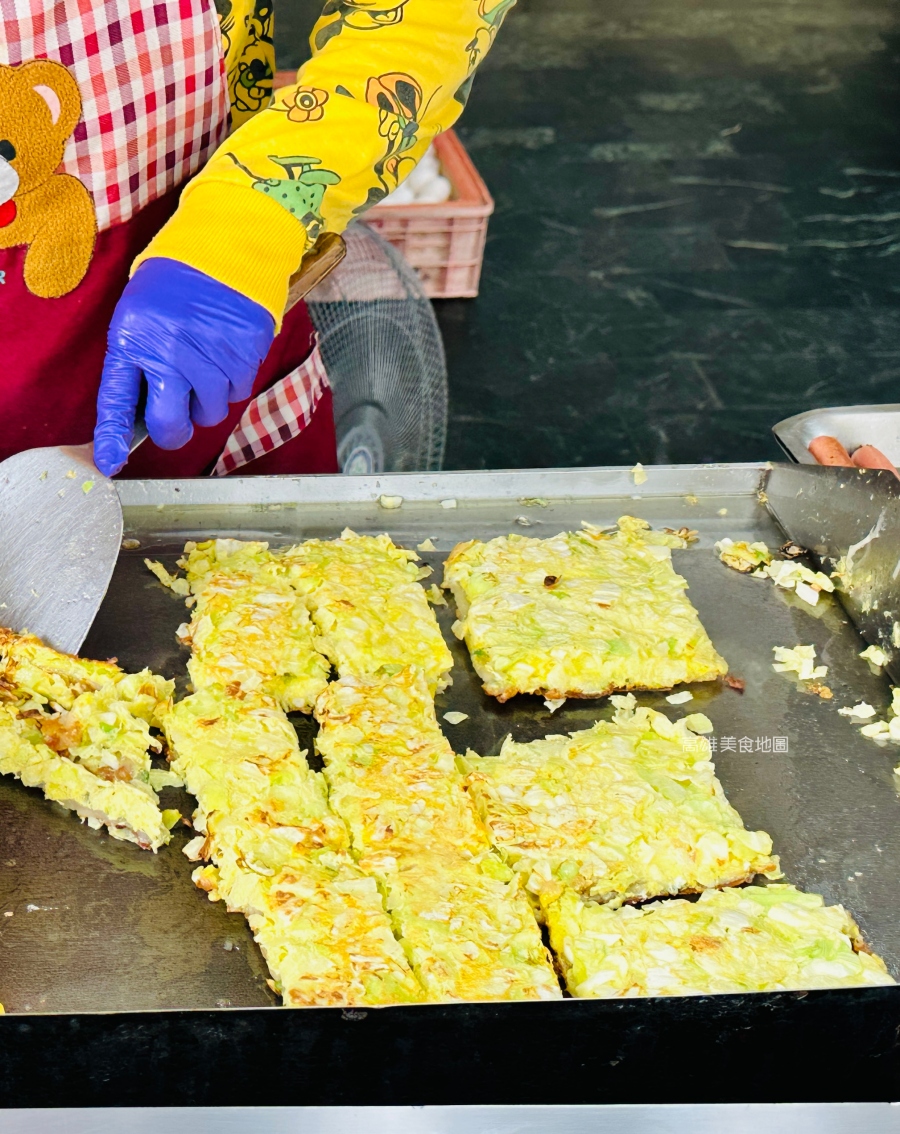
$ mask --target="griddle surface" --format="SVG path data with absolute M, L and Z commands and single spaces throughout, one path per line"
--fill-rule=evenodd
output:
M 747 686 L 743 696 L 719 684 L 691 686 L 695 699 L 686 706 L 668 706 L 663 693 L 639 694 L 639 701 L 671 715 L 704 711 L 715 724 L 717 770 L 727 795 L 748 826 L 769 831 L 789 882 L 847 906 L 895 977 L 900 977 L 900 800 L 892 771 L 900 750 L 869 742 L 836 708 L 865 699 L 882 712 L 890 702 L 888 683 L 857 656 L 863 644 L 838 602 L 825 597 L 815 610 L 768 582 L 740 575 L 719 563 L 711 544 L 724 535 L 777 545 L 783 537 L 755 496 L 709 495 L 694 503 L 679 496 L 633 500 L 625 496 L 551 500 L 547 507 L 527 507 L 515 501 L 471 503 L 449 512 L 421 503 L 390 513 L 362 503 L 300 506 L 289 513 L 244 507 L 127 508 L 128 534 L 142 539 L 141 550 L 122 552 L 110 590 L 83 652 L 91 657 L 115 657 L 128 670 L 147 666 L 184 684 L 187 653 L 176 643 L 175 629 L 188 616 L 182 600 L 160 586 L 143 567 L 143 556 L 159 557 L 171 567 L 184 539 L 204 533 L 270 538 L 274 546 L 310 536 L 336 536 L 345 523 L 364 533 L 386 530 L 407 547 L 431 537 L 440 550 L 422 557 L 437 569 L 457 539 L 510 533 L 549 536 L 585 520 L 606 525 L 627 511 L 660 525 L 696 527 L 702 539 L 673 557 L 713 642 Z M 192 864 L 179 852 L 192 833 L 183 826 L 156 856 L 81 826 L 70 814 L 7 776 L 0 781 L 0 1000 L 11 1013 L 70 1013 L 270 1006 L 278 1002 L 266 985 L 266 967 L 242 916 L 229 914 L 190 883 Z M 612 712 L 607 701 L 569 701 L 552 716 L 537 697 L 519 697 L 501 706 L 483 694 L 463 646 L 451 635 L 452 609 L 436 609 L 455 660 L 452 686 L 436 699 L 439 718 L 450 708 L 470 715 L 457 727 L 441 722 L 455 750 L 494 755 L 508 732 L 518 741 L 583 728 Z M 835 699 L 824 702 L 772 668 L 772 647 L 814 643 Z M 167 789 L 162 800 L 189 815 L 193 804 L 185 793 Z M 298 718 L 302 743 L 309 745 L 315 726 Z M 785 738 L 788 752 L 774 752 L 775 738 Z M 514 522 L 524 514 L 531 527 Z

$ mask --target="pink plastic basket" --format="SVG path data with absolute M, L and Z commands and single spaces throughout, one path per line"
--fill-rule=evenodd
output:
M 417 271 L 430 298 L 475 297 L 478 293 L 488 222 L 494 208 L 494 202 L 467 152 L 453 130 L 435 138 L 434 148 L 443 172 L 453 187 L 451 199 L 439 204 L 416 203 L 392 205 L 382 203 L 371 209 L 365 216 L 366 222 L 392 244 Z

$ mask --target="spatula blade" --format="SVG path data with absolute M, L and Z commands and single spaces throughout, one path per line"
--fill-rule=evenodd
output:
M 842 562 L 838 596 L 852 621 L 868 644 L 880 645 L 886 656 L 885 668 L 895 683 L 900 684 L 900 483 L 891 471 L 802 464 L 774 464 L 765 483 L 767 506 L 791 540 L 813 552 L 827 574 Z
M 90 447 L 31 449 L 0 462 L 0 624 L 18 631 L 30 630 L 56 649 L 75 654 L 85 639 L 105 594 L 116 563 L 123 532 L 122 510 L 114 484 L 98 472 L 90 458 Z

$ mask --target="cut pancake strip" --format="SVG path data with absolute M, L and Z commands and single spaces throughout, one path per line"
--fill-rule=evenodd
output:
M 469 857 L 478 849 L 491 855 L 483 830 L 463 791 L 453 756 L 436 726 L 430 691 L 445 686 L 452 660 L 420 584 L 415 554 L 396 548 L 388 537 L 360 537 L 347 530 L 339 541 L 310 541 L 283 552 L 270 552 L 266 544 L 225 540 L 187 546 L 182 565 L 198 605 L 184 637 L 194 649 L 188 671 L 198 692 L 175 708 L 166 726 L 176 765 L 199 801 L 195 824 L 204 834 L 190 845 L 191 854 L 211 862 L 194 873 L 197 884 L 247 916 L 286 1004 L 377 1004 L 420 1000 L 424 995 L 391 928 L 377 874 L 362 870 L 350 855 L 348 828 L 329 805 L 324 779 L 310 771 L 282 709 L 310 707 L 312 698 L 325 689 L 330 660 L 341 673 L 396 672 L 410 656 L 422 665 L 421 687 L 442 751 L 428 781 L 447 839 L 455 830 Z M 368 820 L 344 798 L 345 812 L 360 838 Z M 546 972 L 559 990 L 538 937 Z M 537 933 L 526 903 L 529 928 Z M 422 822 L 410 824 L 424 837 Z
M 171 700 L 174 684 L 146 670 L 128 675 L 113 663 L 92 661 L 57 652 L 33 636 L 0 629 L 0 773 L 14 775 L 27 786 L 41 789 L 47 798 L 73 811 L 92 828 L 106 827 L 111 837 L 154 850 L 170 840 L 169 826 L 178 819 L 177 812 L 161 812 L 155 789 L 171 779 L 169 773 L 152 770 L 150 751 L 162 749 L 150 727 L 159 724 Z
M 407 669 L 395 675 L 343 679 L 331 685 L 318 701 L 316 712 L 321 728 L 316 744 L 323 757 L 332 807 L 347 821 L 358 866 L 384 889 L 395 930 L 430 1001 L 542 998 L 557 998 L 561 993 L 529 904 L 517 877 L 491 849 L 485 830 L 468 798 L 451 749 L 438 726 L 427 682 L 419 670 Z
M 763 831 L 748 831 L 726 799 L 711 762 L 708 741 L 688 731 L 689 717 L 674 724 L 666 715 L 636 706 L 633 695 L 613 699 L 619 704 L 612 722 L 599 722 L 591 729 L 522 744 L 506 739 L 498 757 L 470 759 L 467 782 L 495 846 L 543 907 L 568 888 L 595 900 L 619 903 L 738 884 L 758 874 L 779 877 L 777 858 L 771 857 L 772 841 Z
M 785 884 L 705 891 L 695 903 L 679 899 L 617 909 L 585 901 L 569 890 L 549 906 L 547 916 L 551 941 L 572 996 L 596 998 L 693 995 L 884 985 L 895 984 L 881 959 L 869 953 L 851 916 L 840 906 L 826 907 L 821 896 L 803 893 Z
M 417 553 L 396 547 L 387 535 L 361 536 L 346 528 L 338 540 L 309 540 L 284 552 L 281 558 L 293 586 L 304 596 L 319 635 L 318 643 L 341 677 L 397 672 L 410 664 L 421 670 L 432 693 L 447 687 L 453 660 L 419 580 L 430 574 L 430 568 L 417 566 Z
M 310 712 L 318 694 L 325 688 L 331 664 L 341 677 L 396 672 L 410 663 L 422 669 L 432 693 L 448 686 L 452 658 L 420 582 L 431 570 L 417 565 L 417 553 L 396 547 L 388 536 L 359 536 L 347 528 L 337 540 L 311 540 L 287 549 L 271 551 L 265 542 L 224 539 L 188 544 L 179 565 L 185 568 L 186 579 L 174 579 L 160 564 L 148 564 L 163 584 L 191 594 L 187 601 L 197 605 L 190 623 L 181 633 L 182 642 L 193 647 L 189 670 L 195 690 L 214 684 L 272 695 L 285 710 Z
M 348 851 L 349 839 L 344 823 L 330 810 L 322 774 L 311 772 L 291 724 L 274 702 L 258 695 L 232 697 L 217 687 L 187 697 L 170 712 L 165 725 L 175 768 L 199 803 L 193 822 L 200 833 L 186 848 L 189 857 L 210 862 L 194 871 L 194 881 L 214 900 L 224 900 L 230 910 L 244 912 L 272 974 L 274 987 L 288 1006 L 361 1006 L 419 1001 L 423 994 L 394 935 L 376 883 L 356 866 Z
M 180 637 L 193 650 L 188 670 L 195 691 L 215 685 L 273 696 L 283 710 L 311 712 L 316 698 L 326 686 L 330 666 L 316 647 L 314 632 L 303 598 L 292 588 L 278 559 L 261 543 L 225 539 L 186 545 L 183 563 L 196 605 L 189 625 Z
M 430 1002 L 541 999 L 560 999 L 560 988 L 527 898 L 516 879 L 491 851 L 470 860 L 453 854 L 431 853 L 422 847 L 416 854 L 401 854 L 389 868 L 378 856 L 360 860 L 360 865 L 383 885 L 395 929 Z
M 683 535 L 651 531 L 644 521 L 622 516 L 616 531 L 604 531 L 585 525 L 582 530 L 543 540 L 513 535 L 484 542 L 474 541 L 457 545 L 445 564 L 444 586 L 454 594 L 458 620 L 453 630 L 468 646 L 474 668 L 483 681 L 485 692 L 503 701 L 519 693 L 539 694 L 550 699 L 603 696 L 616 690 L 669 688 L 679 683 L 712 680 L 727 673 L 727 665 L 714 648 L 685 592 L 686 581 L 674 572 L 670 550 L 687 546 Z

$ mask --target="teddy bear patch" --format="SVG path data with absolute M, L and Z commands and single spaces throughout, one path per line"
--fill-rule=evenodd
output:
M 86 187 L 74 176 L 58 171 L 66 143 L 81 116 L 82 102 L 77 83 L 65 66 L 52 60 L 35 60 L 15 66 L 0 65 L 0 248 L 25 245 L 24 280 L 29 291 L 42 298 L 56 298 L 71 292 L 84 279 L 93 253 L 97 230 L 94 206 Z

